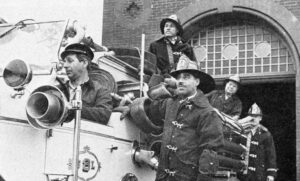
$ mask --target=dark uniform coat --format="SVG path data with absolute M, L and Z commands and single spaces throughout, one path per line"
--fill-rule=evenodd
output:
M 261 126 L 257 128 L 257 129 L 251 140 L 250 152 L 249 156 L 248 173 L 247 175 L 240 175 L 239 178 L 242 181 L 266 181 L 266 179 L 268 175 L 276 177 L 277 166 L 276 161 L 276 155 L 274 143 L 273 138 L 270 132 L 265 127 Z
M 158 168 L 156 181 L 193 181 L 197 180 L 197 175 L 199 181 L 204 179 L 207 176 L 200 176 L 200 172 L 210 168 L 199 169 L 199 164 L 200 155 L 204 152 L 206 153 L 210 150 L 216 150 L 224 145 L 224 140 L 222 130 L 222 123 L 216 112 L 214 112 L 207 99 L 199 89 L 197 95 L 189 100 L 182 103 L 180 103 L 178 97 L 170 98 L 158 101 L 153 101 L 150 107 L 149 116 L 151 119 L 151 113 L 157 113 L 164 117 L 164 127 Z M 201 166 L 208 165 L 214 167 L 213 159 L 210 163 L 205 163 Z M 200 160 L 201 164 L 204 160 Z
M 90 120 L 97 123 L 106 124 L 108 123 L 112 110 L 112 98 L 110 94 L 110 93 L 106 87 L 102 86 L 100 82 L 89 79 L 90 80 L 86 82 L 81 86 L 82 90 L 82 109 L 81 114 L 82 118 Z M 62 89 L 68 99 L 70 98 L 70 91 L 69 81 L 68 81 L 62 84 Z M 71 110 L 71 111 L 68 116 L 67 121 L 71 121 L 74 117 L 74 111 Z M 62 81 L 58 79 L 61 83 Z
M 240 116 L 242 111 L 242 103 L 239 98 L 235 95 L 234 95 L 226 100 L 225 99 L 225 91 L 223 90 L 215 90 L 207 94 L 206 95 L 210 103 L 213 107 L 226 114 L 230 116 Z
M 157 56 L 157 66 L 162 75 L 165 74 L 169 74 L 172 69 L 177 67 L 175 67 L 179 59 L 179 58 L 183 53 L 193 61 L 197 61 L 196 60 L 192 47 L 188 44 L 183 42 L 180 37 L 177 37 L 177 42 L 176 40 L 175 44 L 170 43 L 170 41 L 163 37 L 151 43 L 150 46 L 149 51 Z M 167 44 L 171 45 L 172 50 L 173 54 L 174 65 L 170 64 L 168 51 L 167 48 Z

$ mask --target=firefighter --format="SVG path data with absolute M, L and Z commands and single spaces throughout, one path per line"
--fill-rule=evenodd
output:
M 61 54 L 61 58 L 63 61 L 63 65 L 66 71 L 69 80 L 63 83 L 65 89 L 68 94 L 69 100 L 72 100 L 75 94 L 77 86 L 81 86 L 82 90 L 82 117 L 89 120 L 103 124 L 107 124 L 109 120 L 112 110 L 112 98 L 108 89 L 101 84 L 101 82 L 95 81 L 90 78 L 89 73 L 98 69 L 98 65 L 91 62 L 94 56 L 92 50 L 87 46 L 79 43 L 75 43 L 67 46 Z M 71 120 L 70 117 L 74 116 L 73 114 L 69 114 L 69 117 L 67 120 Z M 62 82 L 59 78 L 58 80 Z
M 162 19 L 160 23 L 160 29 L 163 36 L 159 39 L 155 41 L 150 44 L 149 51 L 155 55 L 157 59 L 157 74 L 153 74 L 149 82 L 149 89 L 153 86 L 157 85 L 162 82 L 164 82 L 172 84 L 176 84 L 176 80 L 171 76 L 169 75 L 171 71 L 174 71 L 180 59 L 187 59 L 196 62 L 195 54 L 192 47 L 181 38 L 183 31 L 180 21 L 177 15 L 173 14 L 167 18 Z M 206 93 L 216 85 L 212 82 L 203 87 L 202 92 Z M 172 92 L 174 88 L 171 86 L 167 88 Z
M 150 46 L 149 51 L 157 56 L 157 64 L 158 70 L 162 75 L 167 74 L 169 74 L 171 70 L 174 70 L 180 56 L 184 54 L 185 55 L 191 60 L 194 61 L 196 60 L 192 47 L 189 44 L 185 43 L 181 37 L 183 33 L 183 29 L 181 25 L 180 21 L 177 15 L 173 14 L 167 18 L 162 19 L 160 23 L 160 28 L 161 32 L 163 35 L 163 37 L 151 43 Z
M 215 90 L 207 94 L 206 95 L 211 105 L 215 108 L 229 116 L 234 120 L 238 120 L 241 114 L 242 110 L 242 103 L 241 101 L 236 94 L 241 85 L 239 76 L 237 74 L 232 76 L 231 76 L 227 79 L 225 79 L 224 84 L 224 90 Z
M 170 73 L 177 81 L 176 95 L 168 98 L 155 100 L 145 109 L 150 119 L 153 117 L 164 117 L 164 123 L 162 140 L 162 144 L 160 152 L 156 181 L 189 181 L 214 180 L 211 176 L 217 169 L 218 165 L 216 151 L 225 144 L 222 129 L 222 124 L 220 118 L 210 105 L 202 90 L 208 82 L 214 81 L 211 76 L 199 70 L 197 64 L 191 60 L 181 59 L 178 64 L 176 70 Z M 131 110 L 130 115 L 134 114 Z
M 260 124 L 263 118 L 263 114 L 261 110 L 258 105 L 254 103 L 249 110 L 248 115 L 246 118 L 239 120 L 239 123 L 252 135 L 250 147 L 249 158 L 248 169 L 248 173 L 245 175 L 240 174 L 238 178 L 242 181 L 274 181 L 276 176 L 277 169 L 276 160 L 276 155 L 274 143 L 273 138 L 270 132 L 264 126 Z M 250 117 L 253 119 L 246 119 Z

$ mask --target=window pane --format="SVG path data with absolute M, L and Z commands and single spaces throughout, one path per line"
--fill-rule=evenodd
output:
M 231 32 L 232 37 L 233 36 L 237 35 L 237 30 L 236 29 L 232 29 Z
M 239 74 L 244 74 L 245 72 L 245 67 L 239 67 Z
M 208 52 L 214 52 L 214 46 L 208 46 Z
M 278 66 L 274 65 L 273 64 L 271 68 L 272 72 L 277 72 L 278 70 Z
M 232 37 L 231 40 L 232 43 L 237 43 L 237 37 Z
M 280 70 L 281 72 L 285 72 L 286 70 L 286 65 L 280 65 Z
M 240 66 L 244 66 L 245 64 L 245 60 L 243 59 L 239 59 L 239 64 Z
M 256 66 L 255 69 L 255 73 L 257 73 L 261 72 L 261 67 L 260 66 Z
M 239 53 L 239 58 L 245 58 L 245 52 L 241 51 Z
M 270 67 L 268 66 L 263 66 L 263 72 L 269 72 Z
M 247 51 L 247 57 L 249 58 L 253 57 L 253 51 Z
M 247 65 L 253 65 L 253 59 L 247 59 Z
M 231 74 L 237 74 L 237 69 L 238 68 L 235 67 L 231 68 Z
M 254 49 L 253 48 L 253 44 L 252 43 L 248 43 L 247 45 L 247 49 L 250 50 Z
M 229 42 L 229 37 L 224 37 L 223 42 L 224 44 L 228 44 Z
M 261 58 L 255 58 L 255 65 L 261 65 Z
M 229 66 L 229 60 L 224 60 L 223 63 L 224 68 L 225 67 Z
M 216 53 L 215 55 L 215 59 L 218 60 L 222 59 L 221 58 L 221 53 Z
M 245 41 L 245 36 L 241 36 L 240 38 L 239 36 L 239 41 L 240 43 L 244 43 Z
M 266 65 L 270 64 L 270 59 L 268 58 L 263 58 L 263 64 Z
M 222 43 L 222 39 L 220 38 L 216 38 L 215 43 L 216 44 L 221 44 Z
M 233 60 L 231 60 L 231 66 L 237 66 L 237 60 L 235 59 Z
M 229 74 L 229 69 L 227 68 L 223 68 L 223 74 Z
M 287 59 L 287 57 L 283 56 L 285 57 L 281 56 L 280 59 L 280 63 L 286 63 Z
M 206 63 L 207 62 L 203 61 L 201 62 L 200 63 L 200 67 L 202 68 L 206 67 Z
M 253 69 L 252 66 L 248 66 L 247 69 L 247 73 L 253 73 Z
M 288 67 L 288 71 L 295 71 L 294 68 L 293 64 L 289 64 Z
M 278 62 L 278 57 L 272 57 L 271 63 L 273 64 L 277 64 Z

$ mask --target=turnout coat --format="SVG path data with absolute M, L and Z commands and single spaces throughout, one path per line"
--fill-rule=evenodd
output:
M 276 177 L 277 168 L 276 161 L 276 155 L 274 143 L 273 138 L 271 134 L 268 130 L 268 129 L 260 125 L 252 136 L 250 150 L 249 159 L 248 170 L 248 174 L 246 175 L 240 175 L 239 178 L 242 181 L 265 181 L 268 175 Z
M 206 95 L 211 105 L 220 111 L 230 116 L 240 116 L 242 111 L 242 103 L 240 99 L 235 95 L 234 95 L 226 100 L 225 97 L 225 91 L 223 90 L 214 90 L 207 94 Z
M 150 46 L 149 51 L 157 56 L 157 66 L 161 74 L 169 74 L 172 69 L 176 67 L 175 65 L 178 63 L 179 57 L 183 54 L 185 54 L 190 60 L 195 61 L 197 61 L 196 60 L 192 47 L 188 44 L 183 42 L 179 36 L 178 36 L 176 41 L 175 44 L 169 43 L 171 42 L 164 37 L 163 37 L 151 43 Z M 167 47 L 168 43 L 170 45 L 172 50 L 173 64 L 170 62 L 169 55 Z
M 217 164 L 210 153 L 215 153 L 211 150 L 216 150 L 223 146 L 224 140 L 221 121 L 217 114 L 210 105 L 207 99 L 201 90 L 198 90 L 196 96 L 188 100 L 182 102 L 176 97 L 169 98 L 162 100 L 156 100 L 151 103 L 148 113 L 149 118 L 160 116 L 164 119 L 164 124 L 162 142 L 156 181 L 161 181 L 190 181 L 198 179 L 199 180 L 212 169 L 216 169 Z M 199 167 L 199 162 L 201 163 Z

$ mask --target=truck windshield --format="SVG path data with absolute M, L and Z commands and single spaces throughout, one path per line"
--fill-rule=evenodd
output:
M 3 73 L 3 70 L 8 63 L 9 62 L 16 59 L 20 59 L 26 61 L 30 66 L 34 74 L 49 74 L 51 69 L 51 62 L 58 62 L 60 45 L 63 37 L 67 21 L 36 22 L 32 21 L 23 21 L 14 25 L 10 24 L 0 24 L 0 50 L 1 54 L 0 59 L 0 77 Z

